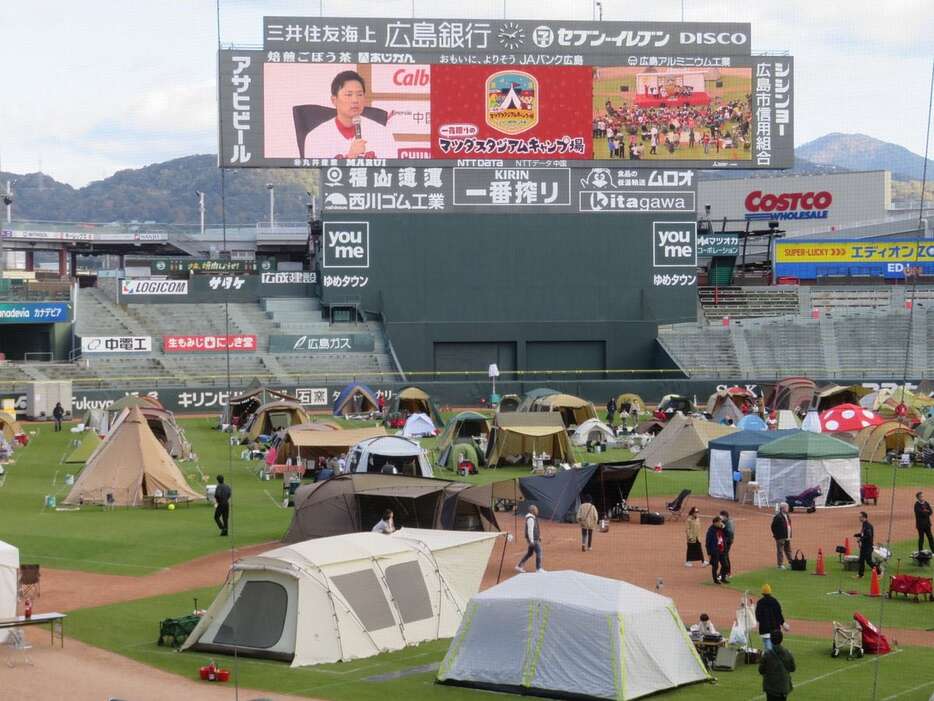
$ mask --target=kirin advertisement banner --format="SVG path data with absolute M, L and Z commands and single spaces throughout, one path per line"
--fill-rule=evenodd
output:
M 707 59 L 628 64 L 618 56 L 599 55 L 573 65 L 502 65 L 422 62 L 419 56 L 406 66 L 360 61 L 345 51 L 336 62 L 300 62 L 292 52 L 222 50 L 220 56 L 222 167 L 326 167 L 346 165 L 384 165 L 399 167 L 417 160 L 421 166 L 506 167 L 522 161 L 548 161 L 542 165 L 597 167 L 624 160 L 640 167 L 657 160 L 672 168 L 784 168 L 793 165 L 793 59 L 789 57 L 726 56 L 715 66 Z
M 257 339 L 255 335 L 242 334 L 242 335 L 170 335 L 162 337 L 163 351 L 167 353 L 217 352 L 252 352 L 257 350 Z
M 152 338 L 148 336 L 82 336 L 81 341 L 81 354 L 107 353 L 111 354 L 122 353 L 152 353 Z

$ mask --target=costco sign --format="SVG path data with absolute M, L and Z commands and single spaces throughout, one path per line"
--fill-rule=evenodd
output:
M 760 190 L 754 190 L 745 197 L 745 219 L 750 221 L 767 220 L 827 219 L 830 207 L 833 201 L 833 195 L 828 191 L 808 192 L 770 193 Z

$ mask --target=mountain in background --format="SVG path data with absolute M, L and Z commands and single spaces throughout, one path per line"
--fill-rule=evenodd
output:
M 166 224 L 197 225 L 199 218 L 197 191 L 205 192 L 207 226 L 221 226 L 225 208 L 227 226 L 251 226 L 269 219 L 268 182 L 275 186 L 276 222 L 305 222 L 307 217 L 308 192 L 317 193 L 318 173 L 313 170 L 281 169 L 277 170 L 245 169 L 224 171 L 226 202 L 221 201 L 221 175 L 215 155 L 194 155 L 121 172 L 78 189 L 40 173 L 21 175 L 0 172 L 0 188 L 5 189 L 6 179 L 14 180 L 14 219 L 68 222 L 154 222 Z M 853 170 L 890 170 L 893 176 L 893 201 L 918 201 L 924 159 L 905 148 L 863 135 L 832 133 L 796 148 L 796 166 L 784 173 L 798 175 L 823 174 Z M 701 179 L 736 178 L 768 175 L 765 171 L 733 171 L 702 171 Z M 934 181 L 934 161 L 929 161 L 929 178 Z
M 196 225 L 199 221 L 197 190 L 205 193 L 206 226 L 222 225 L 221 175 L 215 155 L 193 155 L 134 169 L 120 170 L 112 176 L 76 189 L 41 173 L 21 175 L 0 172 L 0 185 L 5 192 L 6 179 L 14 180 L 14 219 L 71 222 L 156 222 L 170 224 Z M 269 220 L 269 195 L 266 185 L 271 182 L 274 187 L 276 222 L 303 222 L 307 220 L 308 192 L 317 192 L 317 172 L 291 170 L 242 169 L 224 171 L 227 226 L 254 226 L 257 222 Z
M 889 170 L 895 180 L 921 180 L 924 166 L 924 158 L 903 147 L 860 134 L 831 133 L 804 144 L 795 149 L 796 159 L 801 158 L 820 165 L 831 165 L 850 170 Z M 934 161 L 928 159 L 928 177 L 934 177 Z

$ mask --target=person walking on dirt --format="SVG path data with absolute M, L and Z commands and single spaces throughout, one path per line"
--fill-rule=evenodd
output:
M 60 402 L 57 402 L 53 410 L 52 414 L 54 422 L 54 431 L 59 433 L 62 429 L 62 423 L 65 412 Z
M 934 552 L 934 538 L 932 538 L 931 522 L 932 516 L 932 507 L 923 497 L 923 493 L 919 491 L 916 495 L 916 501 L 914 505 L 914 512 L 916 524 L 916 528 L 918 532 L 918 551 L 922 550 L 925 536 L 926 536 L 929 550 Z
M 525 527 L 524 531 L 528 546 L 527 552 L 517 564 L 515 568 L 517 572 L 526 572 L 524 565 L 534 554 L 536 563 L 536 572 L 544 572 L 542 565 L 543 556 L 537 506 L 531 505 L 525 519 Z
M 581 547 L 582 551 L 588 551 L 592 550 L 592 540 L 593 532 L 598 524 L 598 513 L 589 494 L 584 494 L 581 498 L 581 505 L 576 515 L 576 519 L 581 528 Z
M 685 524 L 687 544 L 685 567 L 693 567 L 693 562 L 700 562 L 704 565 L 707 564 L 704 558 L 702 547 L 700 543 L 700 525 L 697 507 L 692 507 L 689 511 Z
M 226 484 L 223 475 L 217 475 L 217 485 L 214 494 L 216 505 L 214 516 L 215 522 L 220 530 L 220 536 L 228 536 L 229 516 L 229 505 L 232 494 L 232 490 L 230 486 Z
M 783 639 L 783 634 L 781 630 L 777 630 L 772 633 L 771 642 L 771 648 L 765 651 L 760 660 L 758 669 L 763 678 L 763 691 L 766 696 L 766 701 L 785 701 L 793 688 L 791 673 L 796 670 L 794 656 L 782 645 Z
M 712 520 L 712 524 L 708 529 L 705 537 L 708 559 L 710 564 L 712 579 L 715 584 L 721 584 L 724 574 L 724 557 L 726 549 L 726 539 L 722 522 L 720 516 L 715 516 Z
M 867 512 L 861 510 L 859 517 L 861 528 L 860 532 L 855 534 L 855 538 L 860 542 L 858 578 L 862 578 L 865 573 L 865 566 L 867 563 L 871 570 L 874 566 L 872 559 L 874 543 L 874 526 L 869 522 Z
M 784 619 L 780 602 L 772 596 L 772 589 L 766 582 L 761 589 L 762 596 L 756 604 L 755 615 L 758 625 L 758 630 L 763 643 L 764 650 L 770 650 L 773 644 L 772 635 L 777 631 L 785 630 L 789 628 Z
M 725 584 L 729 582 L 729 578 L 732 574 L 732 568 L 730 555 L 732 546 L 735 538 L 735 528 L 734 523 L 726 510 L 720 510 L 720 516 L 723 527 L 725 539 L 725 549 L 721 565 L 722 569 L 722 580 Z
M 777 511 L 771 523 L 771 530 L 776 546 L 776 556 L 778 569 L 787 569 L 783 562 L 783 554 L 790 564 L 793 558 L 791 548 L 792 527 L 790 517 L 788 512 L 789 508 L 787 502 L 783 502 L 778 505 Z

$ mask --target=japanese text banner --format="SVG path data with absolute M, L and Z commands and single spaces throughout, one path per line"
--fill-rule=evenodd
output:
M 163 351 L 167 353 L 206 352 L 222 352 L 226 351 L 241 352 L 251 352 L 257 350 L 257 337 L 253 335 L 230 335 L 226 336 L 210 335 L 172 335 L 163 337 Z
M 830 241 L 826 242 L 776 242 L 775 259 L 777 263 L 884 263 L 891 262 L 914 263 L 934 263 L 934 243 L 927 241 L 918 242 L 914 241 Z

